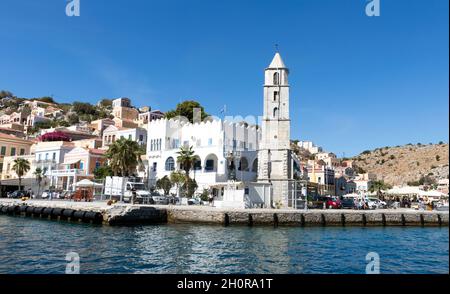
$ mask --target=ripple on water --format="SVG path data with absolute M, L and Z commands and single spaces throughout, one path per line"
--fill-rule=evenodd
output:
M 64 273 L 66 265 L 65 257 L 68 252 L 76 252 L 81 256 L 81 273 L 298 273 L 364 273 L 366 265 L 365 258 L 368 252 L 376 252 L 380 255 L 381 273 L 448 273 L 449 260 L 448 253 L 448 228 L 371 228 L 349 227 L 286 228 L 198 226 L 188 225 L 167 225 L 136 227 L 112 227 L 7 217 L 0 215 L 0 273 Z

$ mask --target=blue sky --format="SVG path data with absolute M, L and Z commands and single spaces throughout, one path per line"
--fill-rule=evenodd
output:
M 227 105 L 228 115 L 257 116 L 262 113 L 263 71 L 273 58 L 275 42 L 279 44 L 281 55 L 290 69 L 292 138 L 311 140 L 340 156 L 356 154 L 366 149 L 411 143 L 448 142 L 449 104 L 449 80 L 448 0 L 381 0 L 381 16 L 369 18 L 365 14 L 366 0 L 229 0 L 225 1 L 205 0 L 81 0 L 81 16 L 69 18 L 65 14 L 66 0 L 0 0 L 0 57 L 2 68 L 0 72 L 0 87 L 22 97 L 54 96 L 60 102 L 82 101 L 95 102 L 104 97 L 129 96 L 137 106 L 148 105 L 155 109 L 169 110 L 182 100 L 194 99 L 199 101 L 209 113 L 218 115 L 223 105 Z

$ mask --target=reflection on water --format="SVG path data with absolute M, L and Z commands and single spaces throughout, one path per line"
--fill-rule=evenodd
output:
M 380 253 L 382 273 L 448 273 L 449 258 L 448 253 L 448 228 L 356 228 L 326 227 L 309 228 L 231 227 L 180 225 L 168 225 L 137 227 L 112 227 L 7 217 L 0 216 L 0 273 L 64 273 L 66 253 L 73 251 L 80 255 L 81 273 L 364 273 L 366 264 L 365 257 L 368 252 L 374 251 Z

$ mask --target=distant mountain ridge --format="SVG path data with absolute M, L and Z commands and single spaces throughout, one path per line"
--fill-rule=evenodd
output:
M 449 144 L 441 142 L 438 144 L 410 144 L 402 146 L 378 148 L 370 151 L 365 151 L 358 155 L 352 158 L 354 166 L 367 172 L 373 173 L 377 175 L 379 180 L 383 180 L 390 185 L 396 185 L 417 184 L 421 182 L 425 179 L 433 181 L 448 178 L 449 174 Z

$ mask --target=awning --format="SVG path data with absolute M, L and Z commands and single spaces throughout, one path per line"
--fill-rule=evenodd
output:
M 74 160 L 69 160 L 63 163 L 65 165 L 72 165 L 80 162 L 82 160 L 78 159 L 72 159 Z
M 87 179 L 85 179 L 75 183 L 76 188 L 77 187 L 103 187 L 103 185 L 98 183 L 93 182 Z

